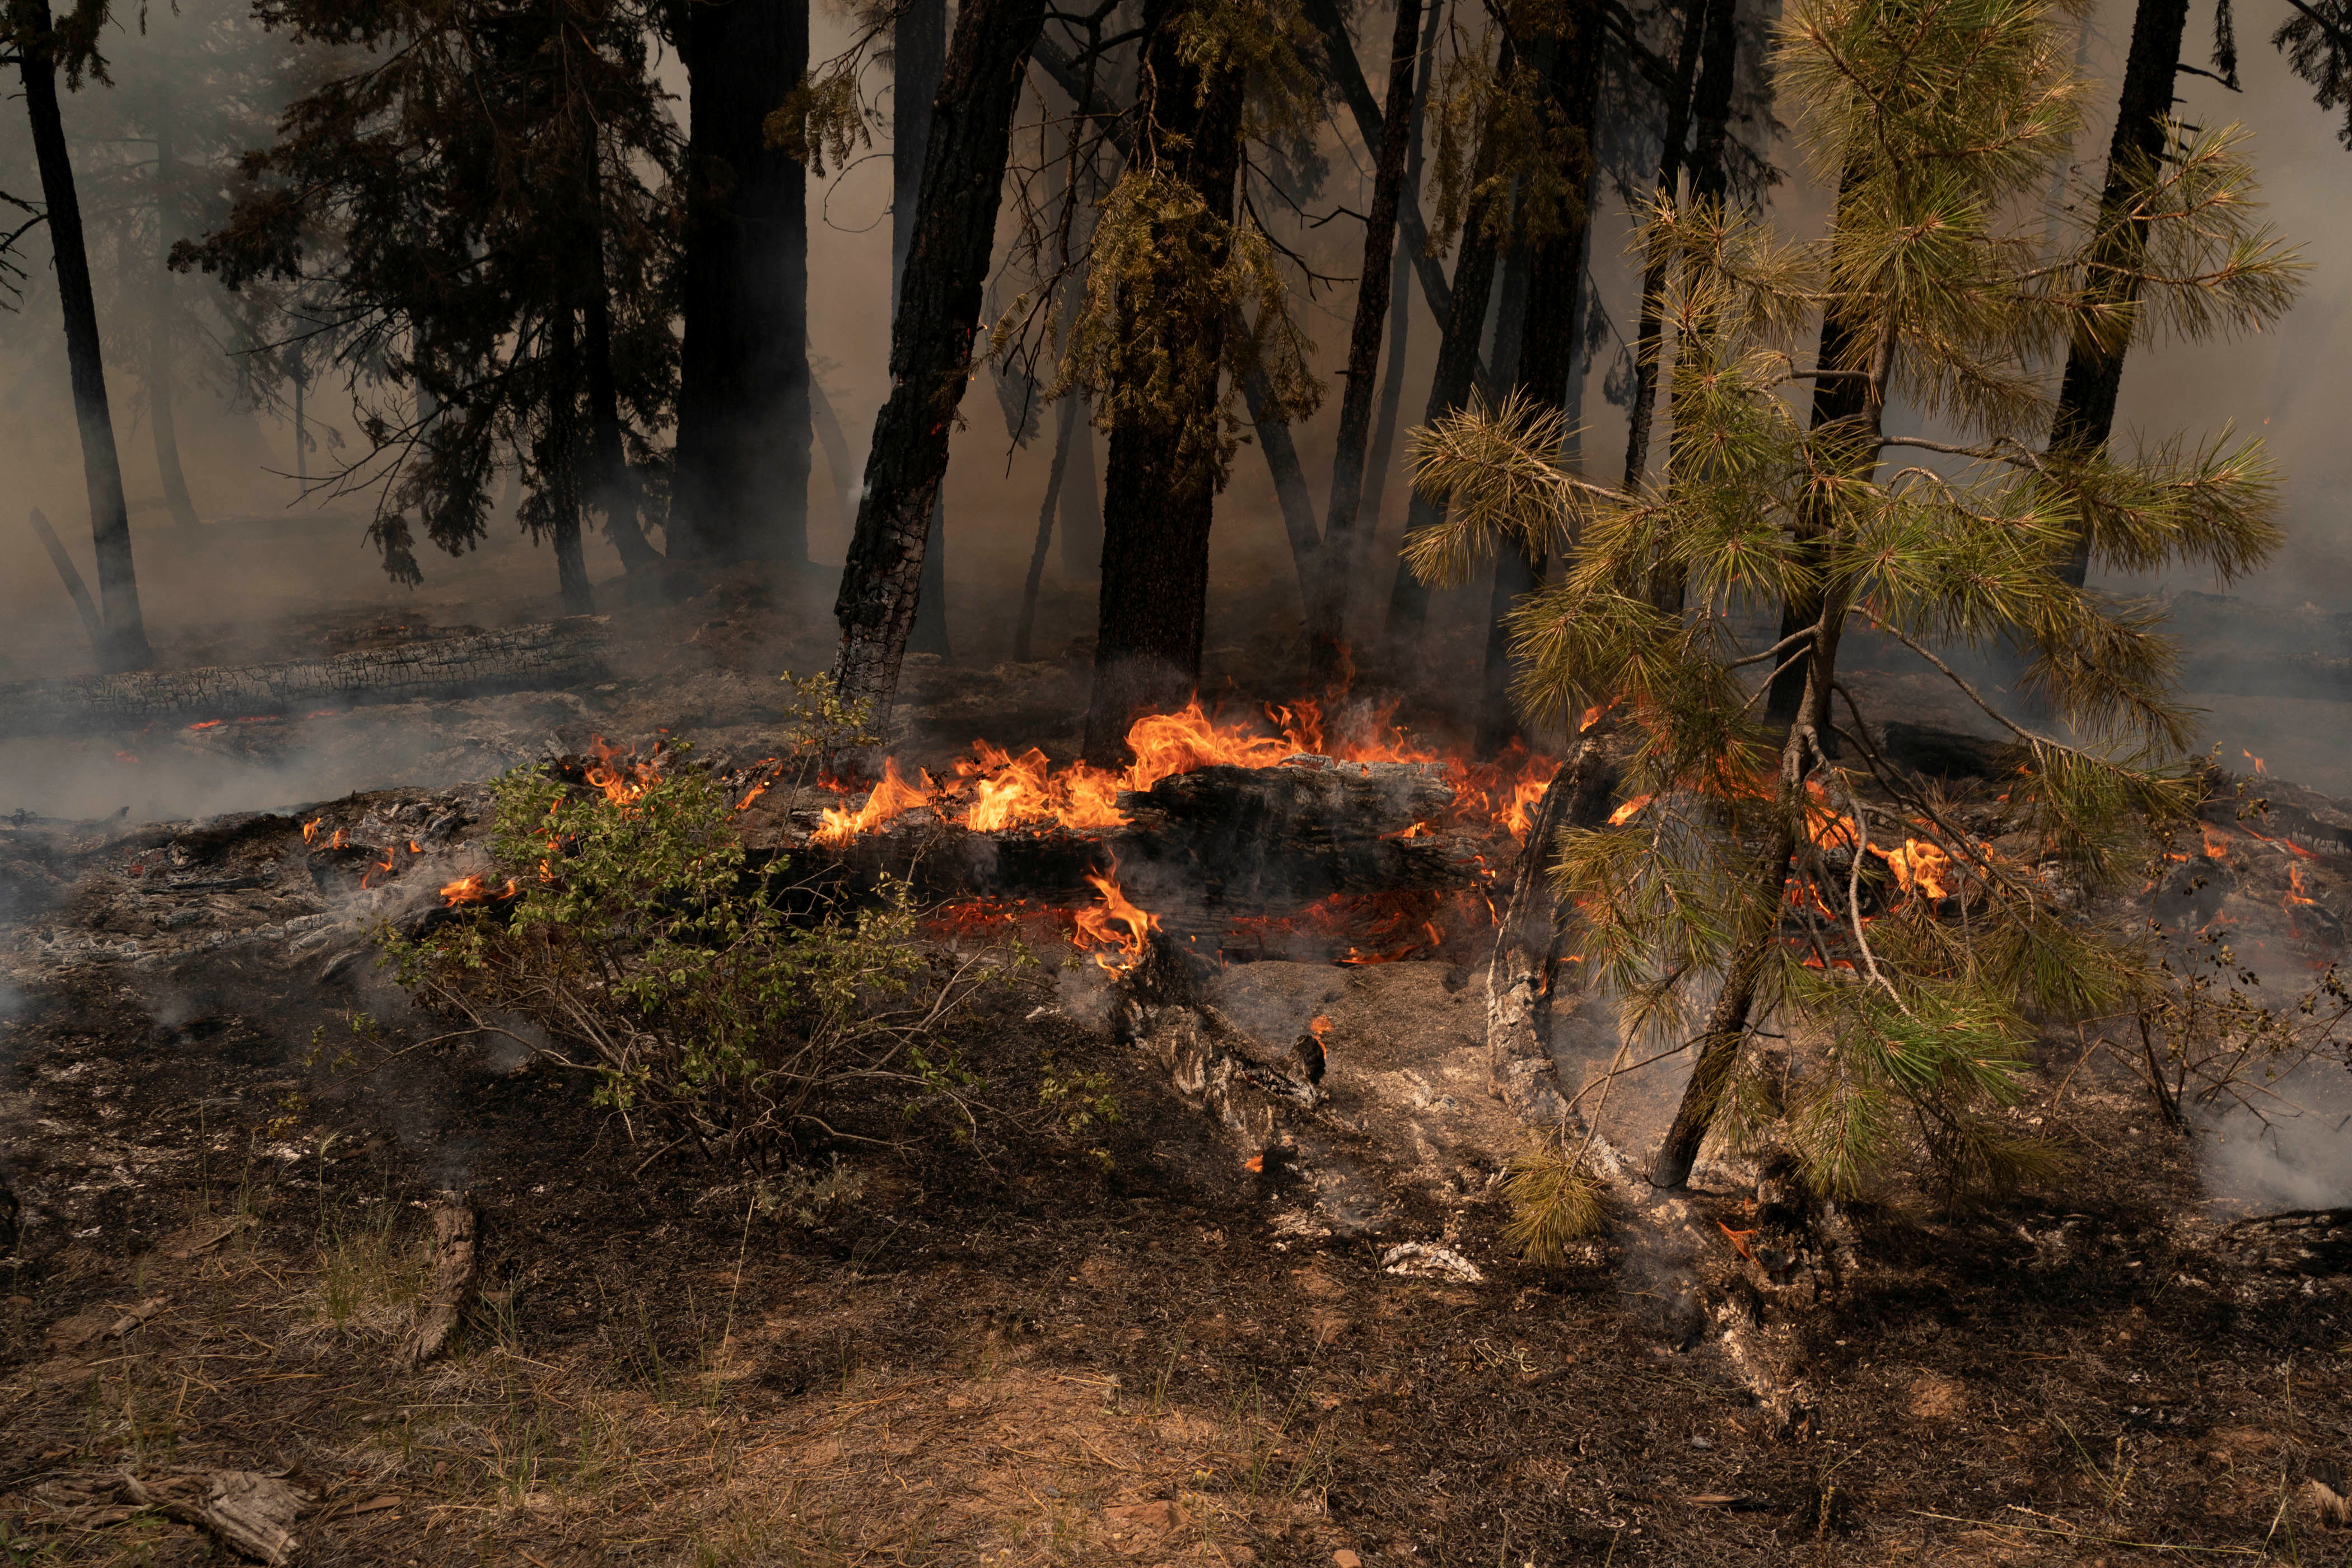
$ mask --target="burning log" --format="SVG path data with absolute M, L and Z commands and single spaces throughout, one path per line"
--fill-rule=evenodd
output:
M 497 631 L 268 665 L 168 671 L 139 671 L 0 687 L 0 730 L 21 735 L 142 726 L 158 721 L 199 721 L 297 712 L 326 706 L 466 697 L 502 690 L 562 688 L 602 678 L 609 634 L 603 617 L 576 617 Z

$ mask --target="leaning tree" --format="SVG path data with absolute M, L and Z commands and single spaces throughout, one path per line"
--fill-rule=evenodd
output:
M 1618 491 L 1584 483 L 1556 465 L 1559 420 L 1515 403 L 1442 421 L 1418 437 L 1418 481 L 1451 505 L 1449 522 L 1410 542 L 1420 571 L 1457 579 L 1497 545 L 1570 549 L 1568 573 L 1513 612 L 1523 702 L 1557 720 L 1599 705 L 1625 727 L 1629 798 L 1605 825 L 1561 834 L 1554 876 L 1580 914 L 1585 967 L 1620 994 L 1627 1036 L 1690 1046 L 1693 1071 L 1653 1173 L 1661 1188 L 1682 1186 L 1707 1134 L 1785 1142 L 1817 1189 L 1842 1193 L 1913 1152 L 1959 1184 L 2019 1176 L 2047 1156 L 1988 1113 L 2017 1094 L 2036 1016 L 2093 1012 L 2145 962 L 2135 947 L 2067 914 L 2053 867 L 2096 880 L 2123 871 L 2145 826 L 2193 805 L 2187 770 L 2166 764 L 2190 735 L 2157 610 L 2084 591 L 2065 572 L 2078 530 L 2098 562 L 2138 571 L 2178 563 L 2242 574 L 2275 546 L 2273 481 L 2259 442 L 2224 435 L 2137 452 L 2037 453 L 2051 401 L 2035 369 L 2071 331 L 2105 331 L 2095 229 L 2055 265 L 2009 221 L 2067 146 L 2084 97 L 2049 0 L 1799 0 L 1780 22 L 1774 64 L 1817 171 L 1842 183 L 1832 231 L 1812 247 L 1788 246 L 1712 204 L 1659 204 L 1648 242 L 1668 257 L 1665 311 L 1692 322 L 1672 375 L 1678 443 L 1671 484 Z M 2180 326 L 2266 321 L 2288 302 L 2294 261 L 2252 225 L 2247 170 L 2219 134 L 2147 171 L 2135 205 L 2149 220 L 2138 309 Z M 2011 735 L 2013 774 L 1996 826 L 1969 822 L 1881 754 L 1838 659 L 1842 637 L 1862 623 L 1882 629 Z M 2009 638 L 2033 649 L 2026 679 L 2070 728 L 2034 733 L 1997 714 L 1937 650 Z M 1718 612 L 1737 597 L 1818 604 L 1813 620 L 1760 651 L 1734 646 Z M 1784 734 L 1755 721 L 1770 670 L 1800 671 L 1803 700 Z M 1856 389 L 1854 413 L 1815 425 L 1800 409 L 1803 388 L 1832 383 Z M 1832 361 L 1799 358 L 1797 340 L 1815 311 L 1846 323 Z M 1647 590 L 1662 570 L 1680 575 L 1700 614 L 1668 614 Z M 1889 421 L 1897 399 L 1960 436 L 1931 439 Z

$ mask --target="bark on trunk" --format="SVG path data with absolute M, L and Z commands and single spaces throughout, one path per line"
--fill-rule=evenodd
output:
M 500 690 L 562 689 L 606 678 L 607 627 L 600 617 L 584 617 L 378 649 L 268 665 L 119 674 L 0 687 L 0 732 L 25 734 L 141 727 L 149 723 L 274 715 L 293 716 L 321 706 L 466 697 Z
M 584 301 L 584 343 L 592 479 L 588 498 L 604 516 L 606 535 L 618 552 L 625 571 L 634 577 L 660 562 L 661 556 L 647 541 L 642 523 L 643 490 L 627 461 L 612 351 L 611 317 L 608 289 L 599 252 Z M 585 242 L 601 249 L 601 236 L 592 234 Z
M 1311 497 L 1286 420 L 1273 405 L 1273 390 L 1262 369 L 1254 365 L 1244 378 L 1244 399 L 1259 445 L 1266 462 L 1299 581 L 1303 605 L 1311 602 L 1316 576 L 1320 567 L 1320 542 L 1313 514 Z
M 152 662 L 139 600 L 121 475 L 104 376 L 101 346 L 80 211 L 59 108 L 49 0 L 22 0 L 29 27 L 20 46 L 20 68 L 50 236 L 66 339 L 69 377 L 81 447 L 106 642 L 100 658 L 110 669 L 133 669 Z
M 1843 377 L 1816 382 L 1811 422 L 1816 431 L 1837 421 L 1857 419 L 1865 412 L 1866 390 L 1860 380 Z M 1792 723 L 1801 709 L 1809 668 L 1803 658 L 1786 663 L 1773 678 L 1767 703 L 1767 722 L 1777 726 Z M 1853 331 L 1832 312 L 1825 315 L 1815 364 L 1829 368 L 1849 363 L 1853 344 Z M 1809 595 L 1785 602 L 1777 640 L 1785 639 L 1818 621 L 1822 607 L 1818 595 Z
M 1635 383 L 1630 405 L 1623 488 L 1632 492 L 1646 477 L 1654 397 L 1662 368 L 1662 312 L 1668 257 L 1660 249 L 1644 258 L 1634 351 Z M 1718 11 L 1728 16 L 1733 0 L 1686 0 L 1654 194 L 1661 201 L 1677 199 L 1702 38 Z
M 934 115 L 917 222 L 892 333 L 892 392 L 877 417 L 836 610 L 844 636 L 835 671 L 841 695 L 887 708 L 914 621 L 933 506 L 945 471 L 955 412 L 968 384 L 971 352 L 991 254 L 1011 131 L 1029 53 L 1042 26 L 1043 0 L 964 0 Z
M 158 237 L 158 262 L 153 277 L 148 383 L 151 426 L 163 501 L 177 527 L 196 527 L 200 521 L 185 479 L 177 441 L 174 404 L 175 353 L 173 334 L 173 275 L 167 262 L 175 234 L 171 190 L 172 143 L 166 135 L 156 138 L 156 187 L 155 212 Z
M 1345 619 L 1383 329 L 1389 305 L 1389 264 L 1395 248 L 1398 213 L 1413 123 L 1412 87 L 1421 0 L 1398 0 L 1384 116 L 1345 376 L 1328 507 L 1318 570 L 1306 584 L 1310 683 L 1322 686 L 1337 679 L 1345 655 Z
M 1208 426 L 1217 406 L 1226 325 L 1222 305 L 1184 284 L 1223 268 L 1230 247 L 1221 229 L 1171 240 L 1162 252 L 1169 298 L 1191 302 L 1129 323 L 1132 332 L 1151 334 L 1165 347 L 1173 382 L 1157 407 L 1122 412 L 1111 433 L 1105 500 L 1106 531 L 1094 684 L 1083 749 L 1088 760 L 1108 766 L 1122 761 L 1129 721 L 1140 711 L 1174 708 L 1189 699 L 1199 678 L 1206 598 L 1209 539 L 1221 474 Z M 1230 222 L 1238 182 L 1244 82 L 1239 70 L 1224 65 L 1207 81 L 1180 45 L 1177 4 L 1154 4 L 1145 11 L 1147 75 L 1157 85 L 1147 135 L 1160 142 L 1149 153 L 1174 178 L 1193 187 L 1209 214 Z
M 1415 261 L 1409 240 L 1401 234 L 1392 268 L 1391 326 L 1378 422 L 1369 463 L 1366 494 L 1359 514 L 1364 521 L 1357 531 L 1356 557 L 1349 564 L 1350 593 L 1365 578 L 1372 563 L 1387 484 L 1392 468 L 1407 365 L 1412 305 L 1411 286 Z M 1433 68 L 1437 37 L 1447 8 L 1430 5 L 1419 45 L 1420 56 L 1413 89 L 1412 126 L 1408 140 L 1408 158 L 1401 201 L 1416 200 L 1423 183 L 1423 156 L 1422 131 Z
M 1068 467 L 1081 407 L 1076 396 L 1064 397 L 1057 410 L 1056 436 L 1045 493 L 1041 505 L 1036 534 L 1024 587 L 1024 593 L 1013 643 L 1012 658 L 1016 662 L 1028 662 L 1033 657 L 1033 637 L 1043 574 L 1050 548 L 1055 520 Z
M 1533 237 L 1526 262 L 1527 285 L 1514 376 L 1518 390 L 1538 406 L 1565 411 L 1581 331 L 1587 252 L 1591 233 L 1591 164 L 1602 38 L 1598 9 L 1584 5 L 1570 12 L 1570 30 L 1546 48 L 1547 98 L 1561 122 L 1580 132 L 1583 152 L 1564 174 L 1580 198 L 1554 230 Z M 1521 548 L 1501 552 L 1494 587 L 1475 745 L 1481 756 L 1498 752 L 1519 731 L 1509 690 L 1513 669 L 1505 617 L 1516 603 L 1540 585 L 1547 565 L 1543 552 Z
M 1096 580 L 1100 574 L 1104 538 L 1100 481 L 1091 416 L 1083 395 L 1075 395 L 1080 405 L 1068 472 L 1064 484 L 1060 517 L 1064 568 L 1074 581 Z
M 808 68 L 809 0 L 713 0 L 689 7 L 685 52 L 689 72 L 691 200 L 684 281 L 676 486 L 669 531 L 670 552 L 678 559 L 721 563 L 760 559 L 805 565 L 810 436 L 806 335 L 807 253 L 805 166 L 765 142 L 763 119 Z
M 836 498 L 837 521 L 845 530 L 854 529 L 856 510 L 856 490 L 859 480 L 838 416 L 821 384 L 812 375 L 810 385 L 812 421 L 817 444 L 824 453 Z
M 545 417 L 554 426 L 549 440 L 551 461 L 541 476 L 554 507 L 549 528 L 565 616 L 586 616 L 593 613 L 593 595 L 585 564 L 581 531 L 583 495 L 593 481 L 591 471 L 595 460 L 592 446 L 582 428 L 582 371 L 574 322 L 569 309 L 559 310 L 551 326 L 552 394 Z
M 1498 247 L 1488 222 L 1491 203 L 1480 198 L 1472 202 L 1454 279 L 1453 292 L 1423 423 L 1428 424 L 1458 411 L 1472 392 L 1476 377 L 1479 339 L 1485 328 Z M 1395 572 L 1384 631 L 1386 661 L 1392 679 L 1400 679 L 1416 659 L 1427 614 L 1429 593 L 1400 555 Z M 1443 523 L 1444 510 L 1416 491 L 1410 501 L 1405 533 Z
M 892 270 L 892 300 L 895 318 L 908 249 L 912 243 L 932 112 L 946 60 L 946 0 L 913 0 L 900 10 L 894 25 Z M 946 618 L 943 496 L 933 501 L 918 593 L 915 621 L 907 651 L 951 658 Z
M 2121 310 L 2127 321 L 2137 295 L 2135 282 L 2114 269 L 2133 268 L 2145 243 L 2147 226 L 2129 213 L 2135 174 L 2153 165 L 2165 150 L 2188 0 L 2138 0 L 2093 247 L 2088 290 L 2091 305 Z M 2071 345 L 2049 444 L 2052 454 L 2084 459 L 2103 450 L 2112 433 L 2126 353 L 2125 343 L 2105 353 L 2079 338 Z M 2072 586 L 2083 587 L 2087 576 L 2089 536 L 2082 531 L 2061 574 Z
M 95 652 L 102 656 L 107 643 L 103 620 L 68 552 L 40 509 L 32 507 L 29 511 L 29 524 L 47 553 L 75 606 Z

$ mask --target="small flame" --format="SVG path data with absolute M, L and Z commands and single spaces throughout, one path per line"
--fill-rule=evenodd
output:
M 474 872 L 446 884 L 439 890 L 448 906 L 515 896 L 519 886 L 510 877 L 502 889 L 494 889 L 487 886 L 481 874 Z
M 1332 1026 L 1331 1021 L 1327 1016 L 1318 1015 L 1309 1021 L 1307 1027 L 1310 1033 L 1318 1040 L 1323 1039 L 1328 1034 Z
M 1629 822 L 1647 806 L 1654 797 L 1645 794 L 1627 801 L 1612 812 L 1609 819 L 1609 826 L 1621 826 Z
M 1916 893 L 1935 901 L 1950 897 L 1951 859 L 1947 852 L 1933 842 L 1906 838 L 1901 850 L 1880 851 L 1904 891 Z
M 388 847 L 384 851 L 386 858 L 383 862 L 373 865 L 362 877 L 361 889 L 365 889 L 373 877 L 380 874 L 388 872 L 394 869 L 395 859 L 394 852 Z
M 303 839 L 306 845 L 311 844 L 324 819 L 320 816 L 303 825 L 301 831 Z
M 2242 753 L 2252 763 L 2254 771 L 2257 775 L 2266 774 L 2266 766 L 2264 760 L 2242 748 Z
M 2290 910 L 2298 906 L 2315 906 L 2317 900 L 2308 896 L 2302 866 L 2291 861 L 2288 867 L 2291 889 L 2283 898 L 2282 907 Z
M 407 845 L 409 852 L 414 855 L 422 853 L 421 847 L 412 838 Z
M 1114 858 L 1105 874 L 1087 873 L 1085 879 L 1097 890 L 1098 906 L 1076 912 L 1072 942 L 1083 949 L 1092 947 L 1095 963 L 1116 976 L 1124 975 L 1142 961 L 1147 952 L 1150 934 L 1160 929 L 1160 918 L 1132 904 L 1115 879 L 1118 866 Z M 1124 931 L 1113 930 L 1113 921 L 1126 928 Z
M 590 751 L 595 762 L 584 771 L 587 784 L 603 791 L 610 804 L 619 806 L 632 805 L 641 798 L 656 776 L 652 764 L 635 762 L 634 752 L 623 752 L 598 736 L 592 736 Z
M 899 773 L 895 757 L 886 760 L 883 781 L 871 791 L 864 805 L 855 812 L 835 808 L 825 808 L 814 841 L 832 845 L 845 844 L 851 838 L 918 806 L 928 805 L 939 793 L 926 773 L 918 773 L 923 781 L 920 786 L 909 784 Z
M 2228 861 L 2229 856 L 2226 834 L 2218 833 L 2211 825 L 2200 823 L 2205 857 L 2215 861 Z
M 185 727 L 190 731 L 203 731 L 222 726 L 226 721 L 216 720 L 192 723 Z
M 332 849 L 341 849 L 346 847 L 346 830 L 339 826 L 333 833 L 329 847 Z

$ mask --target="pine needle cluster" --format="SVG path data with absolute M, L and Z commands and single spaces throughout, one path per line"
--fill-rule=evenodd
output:
M 2049 371 L 2070 339 L 2257 326 L 2284 308 L 2297 264 L 2252 218 L 2252 182 L 2231 131 L 2203 137 L 2142 179 L 2154 239 L 2130 256 L 2095 255 L 2089 233 L 2053 255 L 2032 206 L 2075 131 L 2085 94 L 2051 0 L 1796 0 L 1779 23 L 1773 68 L 1818 173 L 1841 193 L 1828 235 L 1801 245 L 1712 205 L 1658 204 L 1636 246 L 1669 260 L 1664 317 L 1674 327 L 1672 458 L 1660 482 L 1622 494 L 1561 468 L 1559 421 L 1517 400 L 1477 405 L 1416 435 L 1416 481 L 1450 510 L 1406 546 L 1424 580 L 1454 583 L 1510 540 L 1564 553 L 1567 572 L 1512 611 L 1520 704 L 1538 721 L 1607 710 L 1628 735 L 1628 798 L 1608 826 L 1562 834 L 1554 876 L 1582 913 L 1585 969 L 1621 997 L 1627 1037 L 1693 1044 L 1697 1061 L 1655 1175 L 1680 1186 L 1705 1136 L 1786 1146 L 1817 1192 L 1851 1194 L 1890 1167 L 1919 1161 L 1952 1191 L 2033 1178 L 2054 1158 L 1998 1113 L 2018 1098 L 2040 1020 L 2099 1011 L 2129 991 L 2147 955 L 2079 919 L 2080 890 L 2126 873 L 2154 825 L 2192 811 L 2198 792 L 2179 754 L 2192 731 L 2158 608 L 2070 585 L 2061 569 L 2080 542 L 2105 568 L 2205 567 L 2227 581 L 2276 546 L 2274 478 L 2260 442 L 2230 435 L 2054 459 L 2027 443 L 2050 422 Z M 2005 729 L 2012 777 L 1997 813 L 1961 809 L 1885 759 L 1837 661 L 1841 636 L 1856 625 L 1885 633 Z M 1944 653 L 2027 648 L 2024 685 L 2057 720 L 2032 730 L 1989 704 Z M 1818 605 L 1818 619 L 1768 648 L 1737 645 L 1723 614 L 1739 602 Z M 1763 696 L 1780 671 L 1805 683 L 1799 716 L 1784 733 L 1763 723 Z M 2108 311 L 2113 268 L 2136 267 L 2135 313 Z M 1823 384 L 1860 391 L 1838 417 L 1804 415 Z M 1828 317 L 1826 362 L 1800 351 L 1800 332 Z M 1890 427 L 1895 407 L 1938 435 Z

